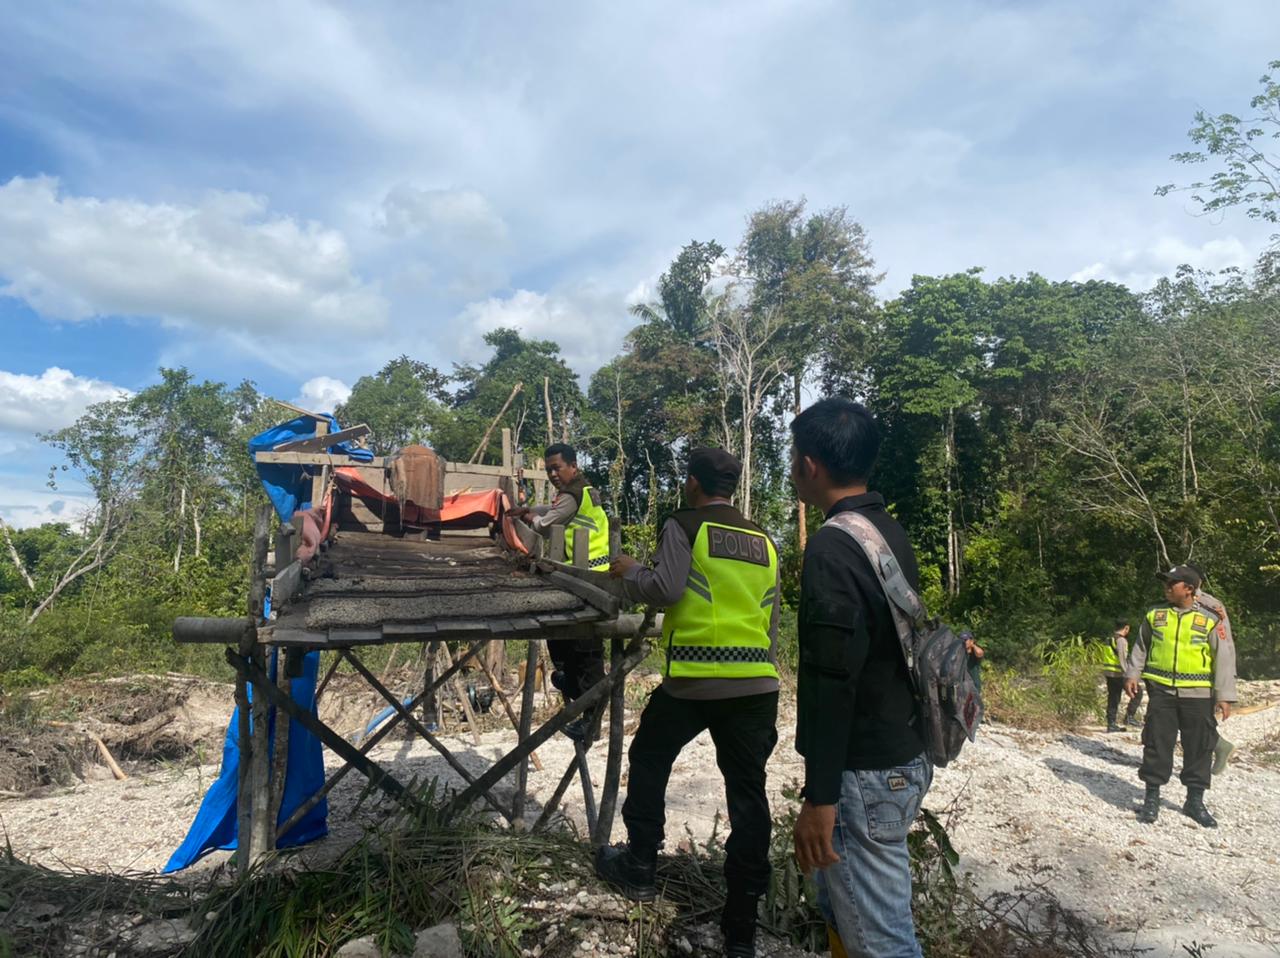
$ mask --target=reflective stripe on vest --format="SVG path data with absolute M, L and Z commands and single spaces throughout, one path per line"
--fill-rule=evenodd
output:
M 760 531 L 706 521 L 700 527 L 692 547 L 691 565 L 681 598 L 665 612 L 662 635 L 667 648 L 667 676 L 685 678 L 736 678 L 777 677 L 778 673 L 770 657 L 769 627 L 777 595 L 777 552 L 772 542 Z
M 1151 632 L 1150 644 L 1142 676 L 1161 685 L 1177 688 L 1208 688 L 1213 686 L 1213 660 L 1209 637 L 1219 620 L 1211 613 L 1199 609 L 1181 610 L 1171 607 L 1152 609 L 1146 616 Z
M 587 567 L 593 569 L 606 569 L 610 562 L 609 549 L 609 521 L 607 515 L 601 507 L 594 502 L 591 487 L 583 487 L 578 510 L 568 521 L 566 531 L 566 550 L 569 561 L 574 563 L 574 531 L 578 528 L 586 529 L 589 534 Z

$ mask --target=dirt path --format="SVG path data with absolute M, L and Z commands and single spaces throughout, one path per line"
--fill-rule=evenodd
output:
M 1222 827 L 1205 831 L 1180 814 L 1181 786 L 1170 785 L 1159 824 L 1143 827 L 1133 817 L 1142 792 L 1135 774 L 1141 750 L 1137 733 L 1106 735 L 1100 729 L 1048 735 L 992 725 L 952 766 L 939 772 L 926 804 L 947 821 L 964 867 L 984 890 L 1012 890 L 1037 873 L 1066 907 L 1084 914 L 1123 943 L 1149 946 L 1153 957 L 1185 954 L 1182 944 L 1213 943 L 1215 956 L 1280 956 L 1280 768 L 1262 762 L 1258 743 L 1280 738 L 1280 707 L 1232 718 L 1223 729 L 1239 748 L 1228 773 L 1217 782 L 1208 799 Z M 48 864 L 100 870 L 159 870 L 183 836 L 217 767 L 207 765 L 196 768 L 172 768 L 122 781 L 94 781 L 32 799 L 0 801 L 0 821 L 17 854 Z M 668 794 L 669 845 L 684 840 L 705 841 L 726 812 L 710 739 L 704 735 L 688 746 L 673 774 Z M 372 803 L 352 814 L 361 790 L 360 776 L 350 775 L 331 795 L 330 838 L 309 848 L 304 857 L 323 860 L 359 832 L 361 821 L 379 813 Z M 403 772 L 456 784 L 456 777 L 425 743 L 402 741 L 379 746 L 373 757 Z M 800 779 L 803 769 L 790 745 L 794 732 L 789 724 L 780 730 L 780 744 L 770 763 L 770 787 L 777 809 L 788 801 L 781 793 Z M 547 770 L 530 775 L 534 812 L 550 794 L 573 751 L 563 737 L 539 750 Z M 511 745 L 511 732 L 490 732 L 478 748 L 461 736 L 449 739 L 465 764 L 478 772 Z M 581 824 L 581 790 L 570 792 L 568 814 Z M 591 751 L 596 782 L 603 778 L 604 749 Z M 215 852 L 195 867 L 201 871 L 220 865 L 227 855 Z

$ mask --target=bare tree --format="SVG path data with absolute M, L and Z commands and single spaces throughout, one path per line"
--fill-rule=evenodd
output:
M 735 300 L 732 286 L 710 303 L 711 332 L 722 385 L 722 419 L 728 439 L 728 403 L 730 395 L 736 395 L 740 402 L 740 424 L 742 473 L 739 489 L 740 508 L 743 514 L 750 517 L 752 504 L 754 423 L 764 404 L 788 369 L 787 359 L 781 347 L 781 335 L 784 325 L 781 311 L 774 307 L 753 310 Z

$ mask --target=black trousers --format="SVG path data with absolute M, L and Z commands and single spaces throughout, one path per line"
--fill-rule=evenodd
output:
M 1148 704 L 1142 738 L 1144 748 L 1139 777 L 1147 785 L 1162 786 L 1171 778 L 1175 743 L 1181 734 L 1183 759 L 1180 781 L 1188 788 L 1208 789 L 1211 784 L 1212 755 L 1218 739 L 1213 699 L 1180 697 L 1148 681 Z
M 1109 727 L 1116 724 L 1119 705 L 1123 693 L 1124 679 L 1122 675 L 1107 674 L 1105 678 L 1107 690 L 1106 720 Z M 1137 712 L 1143 697 L 1143 691 L 1140 685 L 1136 695 L 1129 700 L 1125 716 L 1126 721 L 1131 720 Z
M 650 697 L 629 750 L 629 785 L 622 812 L 631 845 L 642 853 L 660 845 L 664 839 L 666 789 L 673 765 L 681 749 L 704 730 L 709 730 L 715 747 L 717 764 L 724 780 L 731 833 L 726 843 L 725 877 L 730 896 L 763 895 L 768 889 L 770 873 L 769 852 L 772 823 L 766 791 L 766 763 L 777 742 L 778 692 L 726 699 L 702 701 L 674 698 L 659 687 Z
M 603 640 L 595 638 L 585 639 L 570 639 L 548 640 L 548 652 L 556 668 L 565 674 L 564 694 L 567 700 L 575 699 L 597 682 L 604 677 L 603 650 Z

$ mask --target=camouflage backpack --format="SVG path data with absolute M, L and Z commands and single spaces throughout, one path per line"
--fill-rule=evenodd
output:
M 826 524 L 840 529 L 853 538 L 867 555 L 888 601 L 905 660 L 912 679 L 927 756 L 935 767 L 943 767 L 958 755 L 966 739 L 973 741 L 983 713 L 981 695 L 968 669 L 968 655 L 964 642 L 945 624 L 929 620 L 922 601 L 906 580 L 896 559 L 880 531 L 868 518 L 854 511 L 845 511 L 831 517 Z

